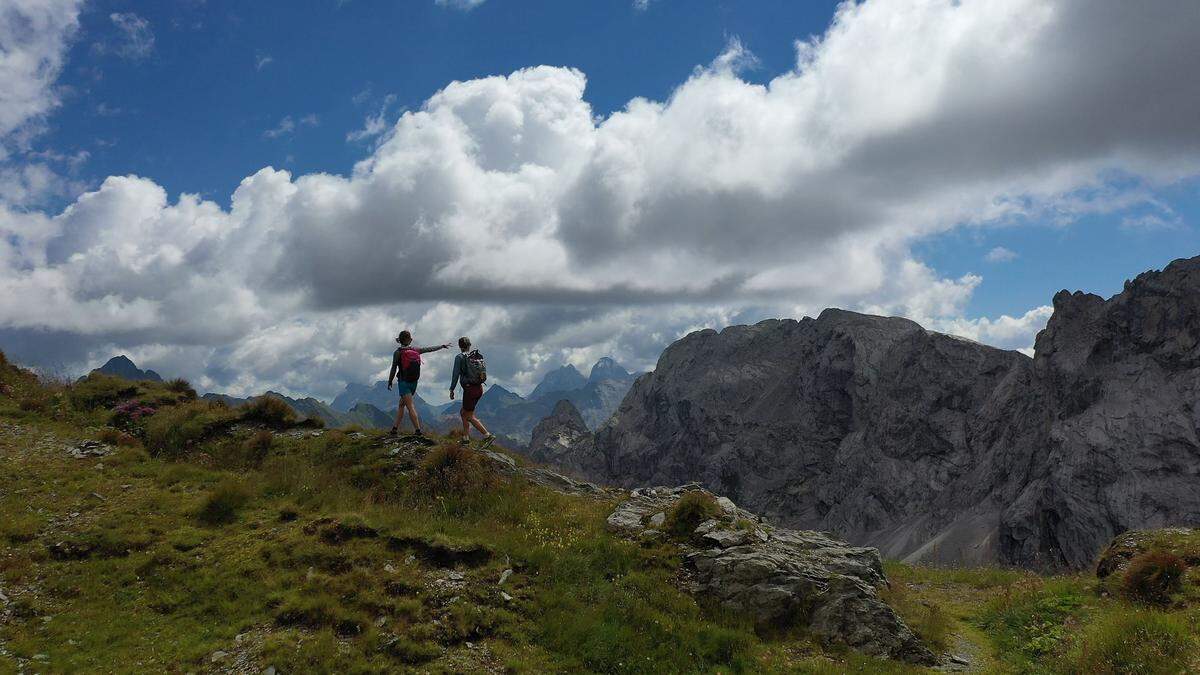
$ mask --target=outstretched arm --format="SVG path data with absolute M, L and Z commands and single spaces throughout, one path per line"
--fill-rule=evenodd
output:
M 450 347 L 449 343 L 441 345 L 429 347 L 418 348 L 417 351 L 422 354 L 428 353 L 441 350 L 446 349 Z

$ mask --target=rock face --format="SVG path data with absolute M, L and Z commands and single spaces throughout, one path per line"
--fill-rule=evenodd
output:
M 576 407 L 569 400 L 560 400 L 556 405 L 551 415 L 543 419 L 534 427 L 526 455 L 534 461 L 554 465 L 570 470 L 578 471 L 582 468 L 573 465 L 574 458 L 584 443 L 590 442 L 591 434 L 583 418 Z
M 1113 536 L 1128 529 L 1200 523 L 1200 258 L 1176 261 L 1163 271 L 1142 274 L 1113 299 L 1065 291 L 1054 297 L 1054 315 L 1037 340 L 1035 358 L 924 330 L 912 321 L 826 309 L 817 319 L 781 320 L 693 333 L 667 348 L 654 371 L 639 378 L 611 420 L 589 438 L 580 438 L 568 451 L 556 450 L 560 463 L 594 479 L 629 486 L 697 481 L 787 525 L 832 532 L 855 543 L 880 547 L 885 556 L 920 561 L 1084 568 Z M 561 419 L 541 429 L 544 437 L 567 437 L 576 430 Z
M 825 641 L 843 644 L 872 655 L 932 665 L 934 656 L 876 593 L 876 588 L 886 584 L 880 557 L 875 549 L 854 547 L 823 534 L 775 528 L 765 524 L 754 514 L 736 507 L 730 500 L 721 498 L 722 516 L 702 523 L 682 546 L 689 587 L 692 594 L 710 599 L 724 609 L 746 615 L 761 625 L 777 627 L 801 626 Z M 636 540 L 656 539 L 666 535 L 658 528 L 684 493 L 704 490 L 694 484 L 676 488 L 660 487 L 634 490 L 608 518 L 609 529 Z

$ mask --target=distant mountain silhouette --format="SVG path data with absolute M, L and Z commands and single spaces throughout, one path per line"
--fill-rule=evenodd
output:
M 571 364 L 549 371 L 527 399 L 498 385 L 487 388 L 475 411 L 492 432 L 506 436 L 520 446 L 528 445 L 534 428 L 540 421 L 553 413 L 556 403 L 562 400 L 570 401 L 590 428 L 596 428 L 609 417 L 628 391 L 635 377 L 609 357 L 604 357 L 594 364 L 587 379 Z M 440 409 L 444 424 L 450 426 L 457 423 L 461 403 L 456 401 Z
M 126 355 L 120 355 L 112 358 L 103 365 L 91 372 L 98 372 L 134 381 L 146 380 L 158 382 L 162 382 L 163 378 L 153 370 L 141 370 Z
M 351 409 L 344 411 L 337 410 L 320 400 L 310 397 L 296 399 L 271 391 L 262 395 L 276 398 L 288 404 L 300 418 L 314 418 L 322 420 L 326 427 L 333 428 L 349 426 L 360 426 L 364 428 L 389 428 L 394 420 L 394 408 L 391 412 L 384 411 L 369 403 L 356 403 Z M 247 404 L 253 398 L 243 398 L 215 393 L 205 393 L 202 398 L 208 400 L 219 400 L 234 408 Z M 436 423 L 436 416 L 432 411 L 428 417 L 422 416 L 423 425 L 433 430 L 443 430 Z
M 399 401 L 399 395 L 396 389 L 388 390 L 385 381 L 380 380 L 370 386 L 356 383 L 348 383 L 340 394 L 336 396 L 329 405 L 333 410 L 344 413 L 350 412 L 355 406 L 366 403 L 394 417 Z M 431 405 L 418 394 L 414 398 L 414 403 L 423 425 L 434 423 L 443 415 L 442 408 Z M 443 389 L 442 396 L 447 393 Z M 391 421 L 385 426 L 390 427 Z
M 565 392 L 576 390 L 586 385 L 589 381 L 572 365 L 568 364 L 547 373 L 542 380 L 529 395 L 529 400 L 534 401 Z

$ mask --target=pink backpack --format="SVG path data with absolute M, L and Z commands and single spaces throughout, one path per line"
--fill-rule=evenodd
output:
M 420 367 L 422 360 L 419 351 L 414 348 L 408 347 L 402 347 L 400 350 L 400 366 L 399 379 L 406 382 L 415 382 L 419 380 L 420 374 Z

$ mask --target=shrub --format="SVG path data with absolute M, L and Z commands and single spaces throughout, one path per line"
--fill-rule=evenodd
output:
M 719 517 L 723 513 L 715 498 L 707 493 L 696 491 L 691 491 L 686 493 L 677 501 L 668 514 L 665 527 L 668 532 L 677 537 L 689 537 L 702 522 Z
M 75 408 L 84 411 L 102 407 L 108 407 L 123 399 L 127 399 L 136 396 L 138 392 L 137 385 L 121 378 L 94 372 L 70 387 L 69 399 Z
M 147 447 L 153 455 L 177 455 L 186 452 L 214 429 L 232 420 L 234 415 L 227 409 L 210 405 L 205 401 L 194 401 L 161 410 L 147 421 L 145 430 Z
M 157 412 L 155 408 L 136 399 L 130 399 L 117 404 L 112 410 L 110 423 L 119 429 L 128 430 L 136 429 L 142 419 L 150 416 Z
M 261 423 L 272 427 L 281 428 L 294 424 L 296 417 L 294 410 L 283 400 L 274 396 L 258 396 L 241 409 L 241 416 L 243 420 Z
M 1163 675 L 1186 672 L 1196 641 L 1184 617 L 1151 610 L 1129 610 L 1123 608 L 1103 616 L 1087 627 L 1066 658 L 1065 671 L 1100 674 L 1135 673 L 1141 675 Z
M 127 433 L 111 427 L 105 427 L 99 432 L 98 437 L 99 440 L 110 445 L 121 447 L 135 447 L 140 444 L 137 438 Z
M 175 393 L 184 395 L 186 398 L 193 399 L 197 396 L 196 392 L 187 380 L 182 378 L 175 378 L 166 382 L 164 385 L 167 390 Z
M 1187 566 L 1181 558 L 1169 552 L 1151 550 L 1132 559 L 1123 577 L 1122 589 L 1126 596 L 1133 600 L 1161 604 L 1169 602 L 1171 594 L 1180 590 Z
M 432 449 L 422 460 L 417 468 L 415 486 L 419 492 L 424 492 L 435 495 L 463 495 L 479 489 L 490 487 L 494 484 L 495 476 L 494 472 L 478 453 L 463 445 L 450 443 L 440 445 Z
M 218 484 L 208 495 L 197 514 L 197 518 L 202 522 L 209 525 L 219 525 L 233 522 L 237 517 L 237 513 L 249 500 L 251 496 L 249 489 L 242 483 L 232 479 L 228 479 Z
M 18 403 L 19 409 L 24 412 L 44 412 L 48 406 L 44 399 L 34 396 L 24 396 Z
M 258 464 L 267 456 L 274 442 L 274 436 L 270 431 L 264 430 L 260 430 L 242 442 L 242 448 L 246 457 L 251 463 Z

